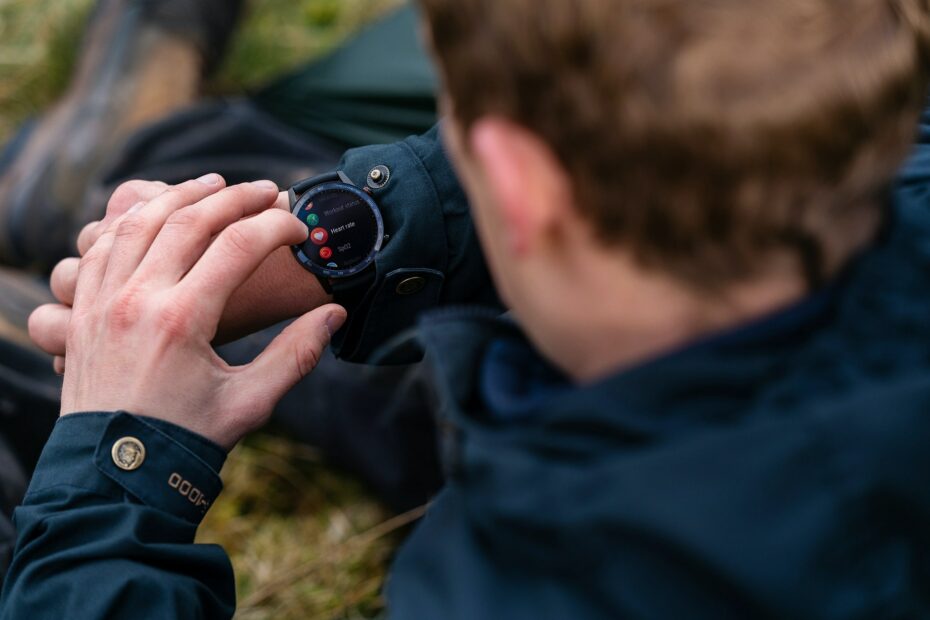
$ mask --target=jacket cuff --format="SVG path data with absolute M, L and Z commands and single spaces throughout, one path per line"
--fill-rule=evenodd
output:
M 386 166 L 391 173 L 385 186 L 371 189 L 385 223 L 386 240 L 375 262 L 376 278 L 364 299 L 355 308 L 349 308 L 349 317 L 344 327 L 333 339 L 333 349 L 338 357 L 352 361 L 365 361 L 382 344 L 395 335 L 414 326 L 418 315 L 440 302 L 448 270 L 450 255 L 446 212 L 467 212 L 467 204 L 443 150 L 437 127 L 421 137 L 414 137 L 392 145 L 364 147 L 347 151 L 339 167 L 357 186 L 365 186 L 370 171 L 377 166 Z
M 116 500 L 140 503 L 168 512 L 198 525 L 222 489 L 222 481 L 218 475 L 227 455 L 218 445 L 181 427 L 159 420 L 117 412 L 72 413 L 60 418 L 42 454 L 25 499 L 27 505 L 30 497 L 55 486 L 75 487 Z

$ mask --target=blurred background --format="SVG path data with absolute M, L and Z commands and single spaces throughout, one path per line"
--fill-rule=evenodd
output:
M 221 66 L 207 81 L 206 94 L 228 95 L 245 93 L 261 87 L 269 80 L 324 54 L 367 23 L 404 4 L 403 0 L 247 0 L 245 13 Z M 86 20 L 94 5 L 94 0 L 0 0 L 0 139 L 5 141 L 20 122 L 37 114 L 64 92 L 71 74 Z
M 200 532 L 199 542 L 222 544 L 230 554 L 236 569 L 240 618 L 370 618 L 384 609 L 380 594 L 386 567 L 399 535 L 411 517 L 394 518 L 355 481 L 327 466 L 317 451 L 269 431 L 249 439 L 231 455 L 223 472 L 226 491 L 212 509 Z M 254 92 L 269 80 L 322 55 L 368 23 L 402 4 L 401 0 L 250 0 L 226 55 L 204 85 L 205 95 L 232 96 Z M 94 0 L 0 0 L 0 141 L 6 142 L 23 122 L 40 114 L 67 89 L 86 22 Z

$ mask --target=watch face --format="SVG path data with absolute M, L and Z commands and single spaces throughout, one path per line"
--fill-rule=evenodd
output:
M 309 231 L 309 238 L 302 245 L 293 247 L 297 258 L 307 269 L 320 275 L 337 278 L 350 276 L 363 270 L 372 262 L 381 246 L 384 233 L 382 218 L 373 199 L 366 193 L 353 186 L 342 183 L 332 182 L 314 187 L 301 197 L 292 208 L 292 213 L 306 225 Z

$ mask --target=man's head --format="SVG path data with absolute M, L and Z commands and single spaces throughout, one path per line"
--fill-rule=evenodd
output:
M 443 76 L 450 121 L 447 132 L 457 166 L 470 193 L 483 243 L 501 289 L 518 314 L 533 279 L 546 270 L 535 259 L 547 253 L 549 263 L 564 259 L 583 272 L 593 255 L 621 257 L 637 268 L 694 291 L 714 294 L 761 280 L 779 270 L 791 271 L 803 284 L 815 285 L 831 275 L 876 232 L 886 189 L 911 144 L 930 72 L 927 0 L 506 0 L 420 0 Z M 583 258 L 572 244 L 591 245 Z

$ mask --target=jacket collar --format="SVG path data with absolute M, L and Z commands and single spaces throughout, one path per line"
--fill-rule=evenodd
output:
M 443 423 L 474 432 L 521 433 L 565 448 L 575 440 L 585 449 L 609 436 L 639 442 L 715 424 L 731 424 L 745 418 L 792 414 L 811 402 L 835 399 L 909 373 L 927 373 L 930 360 L 926 354 L 930 341 L 930 209 L 905 197 L 892 206 L 892 222 L 877 245 L 860 256 L 832 286 L 799 303 L 749 324 L 711 336 L 618 373 L 592 386 L 563 390 L 544 401 L 535 414 L 507 424 L 488 413 L 481 377 L 492 342 L 505 340 L 529 347 L 516 323 L 485 309 L 453 309 L 427 315 L 420 323 L 419 340 L 435 373 L 438 416 Z

